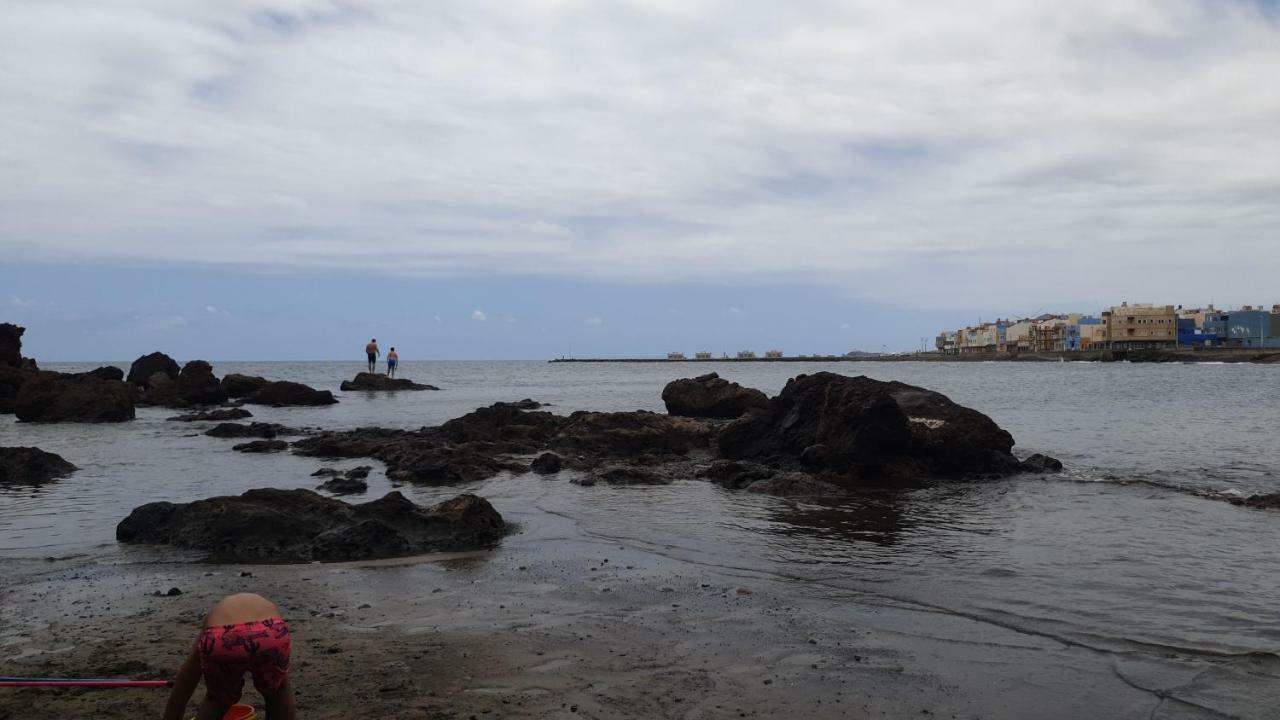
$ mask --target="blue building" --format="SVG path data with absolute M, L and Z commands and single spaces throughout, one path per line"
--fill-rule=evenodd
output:
M 1074 323 L 1066 325 L 1063 330 L 1063 349 L 1070 351 L 1077 351 L 1082 349 L 1082 326 L 1093 326 L 1102 324 L 1102 319 L 1093 317 L 1081 317 Z
M 1280 348 L 1280 338 L 1276 334 L 1280 329 L 1280 318 L 1276 313 L 1249 308 L 1240 310 L 1214 313 L 1206 317 L 1203 329 L 1204 334 L 1216 336 L 1221 344 L 1228 347 L 1257 349 L 1264 348 Z
M 1190 347 L 1197 346 L 1204 347 L 1217 345 L 1219 337 L 1216 332 L 1198 331 L 1193 318 L 1181 318 L 1177 320 L 1178 347 Z M 1206 320 L 1206 329 L 1210 325 Z

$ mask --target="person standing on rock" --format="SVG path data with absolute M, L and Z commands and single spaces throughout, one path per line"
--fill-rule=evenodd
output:
M 206 687 L 206 694 L 197 711 L 196 720 L 220 720 L 242 696 L 245 672 L 251 673 L 255 688 L 265 699 L 267 720 L 296 720 L 296 705 L 288 673 L 291 651 L 291 632 L 273 603 L 256 594 L 244 593 L 225 597 L 208 612 L 194 647 L 176 676 L 164 713 L 164 720 L 183 720 L 188 703 L 202 676 Z
M 366 351 L 368 363 L 368 372 L 373 374 L 376 370 L 376 363 L 380 352 L 376 342 L 376 338 L 373 338 L 366 346 Z
M 391 378 L 395 378 L 395 373 L 398 363 L 398 354 L 393 346 L 391 347 L 386 357 L 388 368 L 387 375 Z

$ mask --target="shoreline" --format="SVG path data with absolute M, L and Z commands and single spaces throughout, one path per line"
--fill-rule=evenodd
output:
M 684 364 L 809 362 L 813 363 L 914 362 L 968 363 L 977 362 L 1122 362 L 1145 363 L 1227 363 L 1280 364 L 1280 350 L 1252 350 L 1220 349 L 1216 350 L 1144 350 L 1122 351 L 1072 351 L 1021 353 L 975 353 L 959 355 L 943 355 L 936 352 L 848 357 L 844 356 L 802 356 L 775 358 L 716 358 L 702 359 L 692 358 L 678 359 L 656 358 L 557 358 L 546 361 L 551 364 L 570 363 L 656 363 L 677 365 Z

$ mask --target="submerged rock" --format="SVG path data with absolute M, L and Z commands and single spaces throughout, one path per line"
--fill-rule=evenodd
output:
M 132 363 L 127 378 L 129 383 L 145 389 L 150 389 L 158 374 L 170 380 L 176 380 L 182 370 L 174 359 L 162 352 L 154 352 L 150 354 L 140 357 Z
M 554 474 L 561 471 L 563 464 L 561 457 L 557 454 L 548 452 L 540 455 L 530 464 L 530 470 L 539 474 Z
M 676 380 L 667 384 L 662 393 L 662 398 L 669 414 L 679 416 L 717 418 L 737 418 L 752 410 L 766 406 L 769 398 L 761 391 L 724 380 L 714 372 L 693 378 Z
M 295 434 L 295 431 L 280 424 L 255 422 L 247 424 L 230 422 L 223 422 L 208 430 L 204 434 L 208 436 L 222 438 L 256 438 L 271 439 L 281 435 Z
M 265 378 L 234 373 L 222 377 L 221 384 L 223 389 L 229 398 L 242 398 L 250 395 L 266 386 L 269 382 Z
M 684 455 L 695 449 L 707 449 L 714 434 L 712 426 L 702 421 L 642 411 L 628 412 L 592 412 L 580 411 L 570 415 L 550 441 L 554 449 L 591 457 L 635 457 L 646 454 L 661 455 Z
M 117 525 L 116 538 L 123 543 L 164 544 L 207 551 L 211 560 L 225 562 L 278 562 L 345 561 L 486 548 L 500 540 L 505 527 L 502 517 L 487 501 L 474 495 L 461 495 L 431 507 L 419 507 L 395 491 L 370 503 L 353 505 L 306 490 L 257 489 L 238 496 L 217 497 L 184 504 L 161 502 L 140 506 Z
M 655 485 L 670 484 L 673 480 L 670 476 L 650 468 L 627 465 L 610 465 L 596 470 L 589 476 L 576 478 L 573 483 L 587 485 L 594 485 L 596 481 L 619 485 Z M 583 480 L 587 478 L 591 478 L 587 483 Z
M 320 406 L 338 403 L 330 391 L 317 390 L 304 384 L 286 381 L 275 381 L 267 383 L 245 398 L 244 402 L 251 404 L 268 405 L 276 407 L 293 406 Z
M 1035 473 L 1047 473 L 1060 472 L 1063 468 L 1062 462 L 1049 456 L 1037 453 L 1030 456 L 1021 462 L 1020 468 L 1022 472 Z
M 341 391 L 384 391 L 407 390 L 440 390 L 432 385 L 419 384 L 405 378 L 392 378 L 383 374 L 364 372 L 360 372 L 351 381 L 343 381 L 340 386 Z
M 966 478 L 1010 474 L 1020 470 L 1020 464 L 1011 453 L 1014 438 L 983 414 L 955 403 L 940 393 L 905 384 L 823 372 L 795 377 L 765 408 L 731 424 L 719 435 L 719 450 L 725 458 L 753 460 L 777 467 L 804 467 L 809 470 L 877 482 L 909 482 L 930 478 Z
M 39 485 L 67 475 L 77 470 L 75 466 L 58 455 L 44 451 L 34 447 L 0 447 L 0 485 Z
M 366 492 L 368 488 L 367 482 L 363 479 L 347 475 L 342 477 L 335 477 L 321 484 L 318 489 L 323 490 L 337 494 L 353 494 Z
M 1258 509 L 1280 509 L 1280 493 L 1270 493 L 1266 494 L 1254 494 L 1246 496 L 1226 496 L 1222 498 L 1234 505 Z
M 67 422 L 100 423 L 129 421 L 135 417 L 133 391 L 127 383 L 113 380 L 102 380 L 92 376 L 66 376 L 56 373 L 42 373 L 22 385 L 12 403 L 14 413 L 21 421 L 42 423 Z
M 170 421 L 188 422 L 207 421 L 227 421 L 243 419 L 252 417 L 252 412 L 242 408 L 223 408 L 220 409 L 193 413 L 169 417 Z
M 485 441 L 489 442 L 506 441 L 546 441 L 568 422 L 566 418 L 544 411 L 532 412 L 524 410 L 515 403 L 500 402 L 484 408 L 480 408 L 460 417 L 446 422 L 439 428 L 446 438 L 454 442 Z
M 281 440 L 255 440 L 250 442 L 234 445 L 232 449 L 235 451 L 247 453 L 265 453 L 280 452 L 288 449 L 289 445 L 288 442 Z
M 731 489 L 743 489 L 755 482 L 773 477 L 777 471 L 764 465 L 750 462 L 720 460 L 713 463 L 707 468 L 698 473 L 698 477 L 706 479 L 715 484 Z

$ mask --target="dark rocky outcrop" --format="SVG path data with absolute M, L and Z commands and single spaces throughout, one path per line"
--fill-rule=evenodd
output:
M 181 371 L 177 362 L 167 355 L 160 352 L 154 352 L 139 358 L 132 363 L 127 378 L 129 383 L 144 389 L 150 389 L 157 374 L 172 380 L 177 379 Z
M 1063 468 L 1062 462 L 1049 456 L 1037 453 L 1030 456 L 1021 462 L 1020 468 L 1022 472 L 1035 473 L 1049 473 L 1060 472 Z
M 776 473 L 775 469 L 756 463 L 737 461 L 719 460 L 714 462 L 708 467 L 698 473 L 698 477 L 706 479 L 715 484 L 731 489 L 744 489 L 755 482 L 773 477 Z
M 343 561 L 402 556 L 429 552 L 470 550 L 491 547 L 504 535 L 504 520 L 485 499 L 472 495 L 461 495 L 429 508 L 418 506 L 395 491 L 370 503 L 353 505 L 306 490 L 257 489 L 238 496 L 217 497 L 184 504 L 161 502 L 140 506 L 117 525 L 116 538 L 123 543 L 165 544 L 205 551 L 211 560 L 225 562 L 280 562 Z
M 320 485 L 318 489 L 324 490 L 338 494 L 346 494 L 361 493 L 367 491 L 368 486 L 366 480 L 372 468 L 371 466 L 360 466 L 344 471 L 333 470 L 331 479 Z
M 307 456 L 334 458 L 370 457 L 383 461 L 387 466 L 388 479 L 423 484 L 444 484 L 484 479 L 505 471 L 516 473 L 528 472 L 528 465 L 503 457 L 511 453 L 530 452 L 528 446 L 518 442 L 495 442 L 473 441 L 452 443 L 440 428 L 427 428 L 417 431 L 390 430 L 381 428 L 365 428 L 352 431 L 324 432 L 294 443 L 294 453 Z
M 296 434 L 296 431 L 279 424 L 271 423 L 252 422 L 247 424 L 230 422 L 223 422 L 208 430 L 204 434 L 211 437 L 224 438 L 253 438 L 272 439 L 280 435 Z
M 46 452 L 34 447 L 0 447 L 0 485 L 39 485 L 67 475 L 78 469 L 73 465 L 54 453 Z
M 593 471 L 590 475 L 580 476 L 570 482 L 577 484 L 588 486 L 601 482 L 617 485 L 657 485 L 668 484 L 672 483 L 672 477 L 652 468 L 640 467 L 629 465 L 608 465 Z
M 26 328 L 9 323 L 0 323 L 0 366 L 18 369 L 24 368 L 23 358 L 21 354 L 22 338 Z
M 270 383 L 265 378 L 234 373 L 222 377 L 221 384 L 223 389 L 229 398 L 240 398 L 250 396 Z
M 320 406 L 334 404 L 338 402 L 330 392 L 315 389 L 300 383 L 285 381 L 276 381 L 267 383 L 245 398 L 244 402 L 251 404 L 267 405 L 275 407 L 298 406 Z
M 28 382 L 38 377 L 38 372 L 25 370 L 4 365 L 0 365 L 0 414 L 12 414 L 15 410 L 17 397 L 22 386 Z
M 39 373 L 36 377 L 22 384 L 12 403 L 13 412 L 21 421 L 46 423 L 63 422 L 106 423 L 132 420 L 135 415 L 133 392 L 128 383 L 112 380 L 102 380 L 92 376 L 69 376 L 58 373 Z
M 97 379 L 106 380 L 123 381 L 125 377 L 124 371 L 117 367 L 113 366 L 103 366 L 90 371 L 83 373 L 76 374 L 76 377 L 89 377 Z
M 662 398 L 669 414 L 678 416 L 716 418 L 737 418 L 754 409 L 763 408 L 768 402 L 768 398 L 763 392 L 724 380 L 715 373 L 710 373 L 695 378 L 675 380 L 667 384 L 662 393 Z
M 1268 493 L 1266 494 L 1254 494 L 1246 496 L 1233 495 L 1229 496 L 1222 495 L 1216 496 L 1220 499 L 1224 499 L 1234 505 L 1246 507 L 1254 509 L 1275 510 L 1280 509 L 1280 493 Z
M 531 462 L 530 471 L 540 474 L 555 474 L 560 472 L 563 466 L 562 458 L 558 454 L 548 452 L 540 455 Z
M 171 421 L 187 422 L 208 421 L 227 421 L 243 419 L 252 417 L 252 412 L 242 408 L 223 408 L 218 409 L 174 416 L 166 418 Z
M 509 402 L 501 402 L 497 404 L 508 407 L 520 410 L 537 410 L 543 407 L 544 404 L 528 398 L 517 401 Z
M 383 374 L 364 372 L 360 372 L 351 381 L 343 381 L 340 386 L 341 391 L 385 391 L 408 390 L 440 390 L 432 385 L 419 384 L 405 378 L 392 378 Z
M 245 453 L 267 453 L 280 452 L 288 449 L 289 443 L 282 440 L 255 440 L 250 442 L 234 445 L 232 450 Z
M 694 450 L 708 448 L 715 433 L 714 427 L 702 421 L 642 411 L 630 412 L 590 412 L 582 411 L 571 414 L 551 439 L 551 447 L 559 451 L 591 457 L 634 457 L 646 454 L 665 455 L 684 455 Z
M 201 360 L 193 360 L 184 365 L 176 379 L 166 380 L 163 374 L 152 375 L 150 386 L 142 393 L 141 402 L 147 404 L 178 408 L 202 405 L 215 405 L 225 402 L 228 398 L 227 392 L 213 372 L 210 364 Z
M 864 377 L 847 377 L 825 372 L 795 377 L 767 407 L 729 425 L 719 436 L 719 450 L 725 458 L 752 460 L 780 468 L 798 468 L 873 482 L 907 483 L 927 478 L 965 478 L 1005 475 L 1019 471 L 1021 465 L 1011 453 L 1014 438 L 982 413 L 956 404 L 942 394 L 897 382 L 883 382 Z
M 447 439 L 454 442 L 485 441 L 489 442 L 506 441 L 522 441 L 545 442 L 566 424 L 566 418 L 544 411 L 532 412 L 521 409 L 517 404 L 500 402 L 445 422 L 440 429 Z

